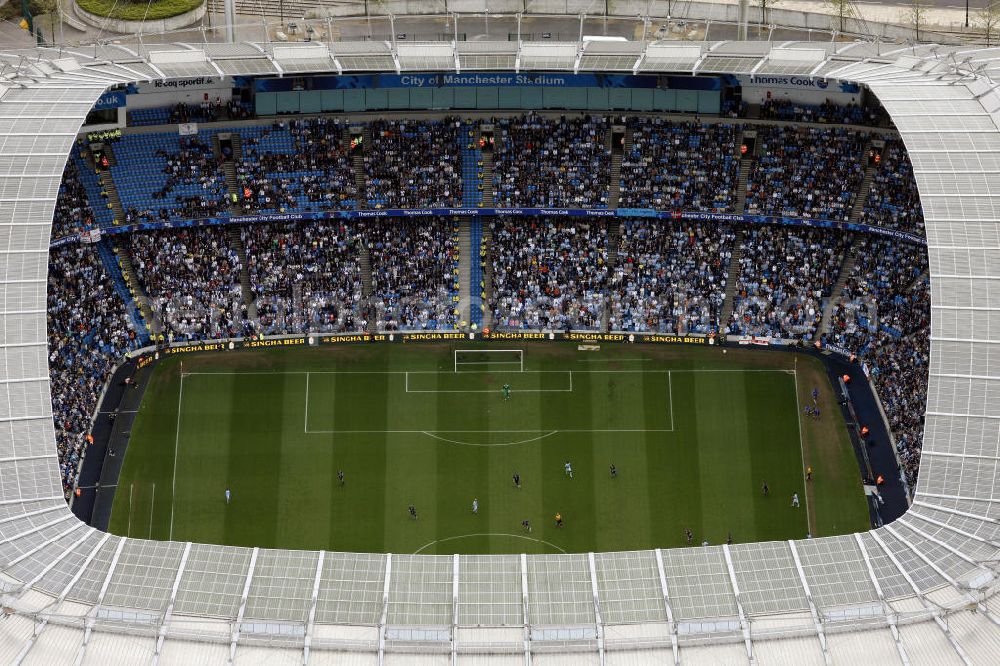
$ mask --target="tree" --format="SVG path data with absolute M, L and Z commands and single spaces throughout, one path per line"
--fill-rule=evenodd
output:
M 826 4 L 832 8 L 839 19 L 839 30 L 841 33 L 845 32 L 845 25 L 846 19 L 855 16 L 855 7 L 852 0 L 825 0 Z
M 973 21 L 975 26 L 981 29 L 984 33 L 987 46 L 991 46 L 991 42 L 994 35 L 1000 34 L 1000 0 L 995 0 L 987 5 L 977 13 Z
M 32 19 L 36 33 L 38 35 L 41 28 L 36 19 L 48 12 L 52 34 L 51 36 L 53 43 L 55 40 L 55 23 L 57 11 L 56 0 L 28 0 L 26 7 Z M 0 8 L 0 21 L 12 21 L 16 24 L 21 17 L 25 8 L 20 1 L 8 2 Z
M 914 29 L 917 42 L 921 41 L 921 27 L 924 26 L 927 20 L 927 14 L 929 7 L 925 0 L 910 0 L 909 5 L 904 15 L 905 19 Z
M 763 26 L 768 25 L 768 10 L 772 8 L 782 0 L 756 0 L 757 3 L 761 10 L 761 20 L 759 28 L 759 33 Z

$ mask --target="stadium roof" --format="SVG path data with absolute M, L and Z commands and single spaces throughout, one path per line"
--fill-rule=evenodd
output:
M 201 663 L 267 659 L 269 663 L 416 662 L 564 663 L 751 662 L 907 661 L 917 655 L 932 663 L 992 662 L 1000 652 L 1000 601 L 997 597 L 1000 426 L 1000 50 L 923 46 L 894 49 L 870 44 L 732 43 L 614 45 L 504 44 L 412 44 L 404 51 L 382 42 L 281 48 L 264 44 L 116 46 L 0 52 L 0 356 L 0 599 L 9 618 L 0 624 L 0 661 L 19 663 Z M 54 438 L 47 367 L 46 284 L 50 227 L 62 169 L 85 115 L 109 84 L 199 75 L 427 69 L 498 69 L 729 72 L 826 76 L 868 84 L 892 116 L 910 153 L 926 219 L 932 295 L 931 361 L 923 457 L 914 506 L 897 522 L 868 533 L 820 539 L 673 550 L 545 556 L 422 556 L 267 550 L 127 539 L 98 532 L 76 520 L 63 502 Z

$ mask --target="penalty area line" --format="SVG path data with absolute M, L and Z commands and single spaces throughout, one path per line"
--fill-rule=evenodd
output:
M 672 404 L 673 393 L 672 388 L 672 371 L 668 371 L 668 402 L 670 417 L 670 432 L 675 431 L 674 414 Z
M 152 486 L 151 504 L 150 509 L 149 527 L 147 537 L 149 539 L 151 539 L 151 536 L 153 524 L 153 513 L 155 505 L 155 497 L 156 483 L 154 482 Z
M 129 492 L 129 505 L 128 515 L 126 536 L 130 537 L 132 517 L 133 506 L 132 504 L 134 487 L 134 483 L 131 482 Z
M 442 441 L 459 445 L 479 447 L 492 447 L 511 446 L 539 441 L 559 433 L 557 429 L 531 438 L 510 442 L 486 443 L 475 443 L 462 441 L 439 436 L 430 431 L 423 431 L 423 435 Z
M 181 374 L 178 401 L 175 440 L 175 445 L 173 471 L 171 501 L 171 513 L 168 540 L 173 540 L 173 536 L 174 516 L 176 503 L 176 488 L 177 466 L 180 433 L 183 391 L 185 374 Z
M 428 543 L 416 550 L 413 554 L 418 554 L 424 550 L 436 544 L 471 537 L 508 537 L 530 541 L 547 545 L 565 555 L 566 551 L 560 547 L 550 542 L 544 540 L 517 534 L 503 533 L 469 533 L 435 540 Z
M 309 419 L 309 409 L 308 411 L 309 403 L 309 395 L 310 373 L 307 372 L 305 376 L 306 376 L 305 388 L 305 401 L 304 432 L 309 433 L 308 423 Z
M 795 402 L 799 436 L 801 462 L 803 486 L 803 501 L 805 506 L 807 521 L 807 530 L 810 535 L 813 535 L 813 527 L 810 513 L 809 494 L 809 483 L 806 476 L 806 458 L 802 432 L 802 412 L 801 405 L 799 401 L 799 388 L 797 370 L 790 371 L 794 378 L 795 398 Z

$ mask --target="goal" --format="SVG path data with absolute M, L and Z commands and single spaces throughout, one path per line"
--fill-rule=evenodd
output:
M 476 350 L 454 350 L 454 366 L 455 372 L 500 369 L 510 372 L 523 372 L 523 351 L 519 349 L 480 349 Z

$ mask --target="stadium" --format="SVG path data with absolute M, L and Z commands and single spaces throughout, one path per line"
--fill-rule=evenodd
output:
M 586 19 L 558 16 L 506 17 L 485 20 L 514 27 L 513 39 L 463 39 L 476 18 L 447 15 L 453 34 L 423 39 L 429 18 L 393 18 L 385 39 L 335 37 L 328 17 L 323 38 L 235 41 L 232 29 L 107 39 L 82 46 L 9 47 L 0 52 L 0 230 L 3 234 L 0 486 L 0 664 L 824 664 L 864 661 L 910 664 L 990 664 L 1000 652 L 997 515 L 992 505 L 1000 451 L 991 326 L 1000 250 L 1000 49 L 837 34 L 826 40 L 748 40 L 746 26 L 712 27 L 737 39 L 672 39 L 647 16 L 614 19 L 615 30 L 642 38 L 584 38 Z

